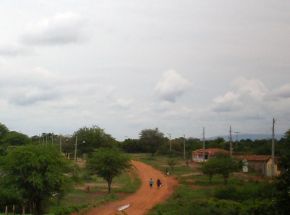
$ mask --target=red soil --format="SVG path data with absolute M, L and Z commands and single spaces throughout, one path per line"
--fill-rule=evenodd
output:
M 132 161 L 142 182 L 142 184 L 138 191 L 122 200 L 109 203 L 102 206 L 98 208 L 94 208 L 89 211 L 86 215 L 110 215 L 123 214 L 118 212 L 118 208 L 123 205 L 130 204 L 130 208 L 126 209 L 124 214 L 133 215 L 143 215 L 145 214 L 156 205 L 164 201 L 172 194 L 174 190 L 177 185 L 177 181 L 172 177 L 165 176 L 164 174 L 150 166 L 141 162 L 137 161 Z M 156 185 L 156 182 L 159 177 L 163 185 L 159 190 Z M 153 177 L 154 183 L 154 187 L 151 189 L 149 186 L 149 179 Z

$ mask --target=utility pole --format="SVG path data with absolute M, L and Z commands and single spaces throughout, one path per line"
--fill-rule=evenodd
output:
M 271 173 L 272 177 L 275 176 L 275 171 L 274 173 L 275 169 L 275 120 L 273 117 L 272 128 L 272 175 Z
M 232 157 L 233 150 L 232 143 L 232 128 L 230 125 L 230 139 L 229 137 L 230 145 L 230 157 Z
M 203 126 L 203 161 L 205 161 L 205 129 Z
M 53 134 L 52 135 L 52 146 L 54 142 L 53 143 L 54 139 Z
M 77 148 L 78 140 L 76 135 L 75 144 L 75 148 L 74 157 L 75 163 L 77 160 Z
M 59 139 L 60 143 L 59 141 L 60 149 L 60 153 L 62 153 L 62 142 L 61 135 L 59 135 Z
M 183 153 L 184 161 L 186 159 L 185 152 L 186 154 L 185 147 L 185 133 L 184 135 L 183 148 Z
M 170 153 L 172 151 L 171 142 L 171 134 L 169 133 L 167 133 L 169 137 L 169 147 Z

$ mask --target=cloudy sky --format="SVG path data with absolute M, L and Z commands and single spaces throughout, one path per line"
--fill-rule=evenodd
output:
M 170 133 L 174 137 L 183 135 L 201 137 L 202 127 L 206 127 L 207 136 L 223 135 L 228 133 L 229 126 L 242 133 L 269 133 L 271 129 L 271 120 L 274 116 L 277 120 L 277 133 L 284 133 L 290 126 L 290 0 L 284 0 L 158 0 L 40 0 L 0 0 L 0 76 L 0 121 L 11 129 L 33 135 L 51 131 L 57 133 L 68 134 L 84 126 L 98 125 L 118 139 L 137 136 L 142 129 L 159 127 L 165 134 Z

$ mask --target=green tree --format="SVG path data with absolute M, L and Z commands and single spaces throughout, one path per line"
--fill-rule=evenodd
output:
M 6 145 L 13 146 L 17 146 L 24 145 L 30 143 L 30 138 L 26 135 L 15 131 L 11 131 L 7 133 L 6 133 L 4 137 L 2 138 L 2 142 Z
M 224 180 L 224 184 L 227 184 L 228 179 L 231 173 L 238 170 L 239 169 L 239 165 L 237 161 L 230 157 L 225 155 L 220 154 L 213 158 L 210 158 L 206 163 L 205 162 L 201 168 L 202 172 L 207 175 L 209 176 L 209 178 L 210 182 L 212 178 L 215 174 L 219 174 L 223 176 Z
M 166 138 L 165 138 L 163 133 L 158 130 L 158 128 L 154 129 L 145 129 L 140 132 L 140 142 L 148 152 L 150 152 L 152 155 L 153 156 L 161 145 L 165 143 L 166 143 Z
M 115 148 L 100 148 L 90 156 L 87 163 L 87 167 L 89 171 L 101 177 L 107 182 L 108 188 L 108 193 L 112 192 L 111 191 L 111 185 L 114 177 L 120 175 L 123 171 L 127 169 L 131 166 L 129 157 Z
M 5 187 L 9 190 L 17 189 L 21 196 L 21 205 L 26 203 L 33 206 L 33 214 L 43 214 L 43 204 L 55 194 L 60 194 L 64 192 L 64 188 L 68 181 L 68 177 L 64 174 L 68 169 L 68 163 L 55 147 L 51 146 L 37 145 L 29 145 L 25 146 L 22 146 L 8 150 L 8 154 L 1 159 L 0 171 L 4 174 L 1 183 L 6 182 Z
M 290 144 L 290 129 L 285 132 L 285 136 L 284 136 L 286 140 L 287 143 Z
M 144 152 L 144 150 L 138 139 L 128 139 L 124 140 L 124 141 L 120 143 L 121 148 L 126 152 L 131 153 L 137 153 Z
M 10 186 L 9 187 L 9 182 L 5 181 L 6 180 L 2 178 L 0 181 L 0 207 L 3 208 L 8 205 L 21 205 L 21 203 L 23 203 L 22 199 L 22 195 L 23 195 L 22 191 L 17 189 L 17 188 Z
M 81 154 L 87 153 L 86 154 L 92 153 L 96 148 L 103 147 L 111 146 L 116 142 L 114 138 L 110 135 L 106 133 L 105 132 L 105 131 L 97 126 L 94 126 L 90 128 L 86 127 L 81 128 L 77 131 L 74 134 L 73 140 L 75 140 L 76 135 L 77 136 L 78 142 L 78 153 Z
M 222 175 L 224 179 L 224 184 L 227 184 L 228 179 L 231 173 L 232 173 L 239 170 L 239 163 L 237 161 L 230 157 L 222 155 L 216 158 L 218 165 L 217 173 Z
M 201 166 L 201 170 L 203 174 L 207 175 L 209 179 L 210 184 L 212 181 L 213 176 L 217 173 L 216 170 L 216 164 L 214 160 L 212 159 L 209 160 Z
M 288 214 L 290 210 L 290 203 L 289 205 L 290 199 L 290 153 L 288 150 L 283 156 L 281 159 L 280 165 L 282 169 L 282 171 L 281 175 L 277 178 L 276 183 L 276 193 L 277 205 L 276 207 L 280 214 Z
M 2 139 L 2 137 L 6 135 L 9 131 L 8 129 L 4 124 L 0 123 L 0 139 Z
M 173 158 L 171 158 L 167 160 L 167 162 L 168 166 L 172 169 L 170 170 L 173 171 L 176 164 L 177 164 L 177 160 Z

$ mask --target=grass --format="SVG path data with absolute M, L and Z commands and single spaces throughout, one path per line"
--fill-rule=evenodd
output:
M 112 192 L 108 195 L 107 188 L 107 183 L 102 178 L 95 176 L 90 176 L 86 173 L 85 169 L 80 169 L 78 182 L 73 186 L 61 201 L 58 206 L 55 200 L 50 203 L 52 203 L 49 211 L 52 212 L 57 211 L 63 208 L 72 208 L 72 210 L 79 210 L 84 211 L 90 208 L 98 206 L 102 204 L 110 201 L 114 201 L 136 191 L 140 187 L 141 182 L 134 168 L 133 168 L 128 171 L 113 179 Z M 89 191 L 85 188 L 88 186 L 90 187 Z
M 164 156 L 165 155 L 152 156 L 149 154 L 141 153 L 143 154 L 131 154 L 132 159 L 134 159 L 139 160 L 152 166 L 157 169 L 158 169 L 163 172 L 165 172 L 166 168 L 170 169 L 168 165 L 168 160 L 172 157 Z M 186 166 L 184 160 L 176 157 L 174 157 L 172 158 L 176 159 L 177 162 L 174 168 L 173 172 L 170 170 L 175 176 L 179 177 L 179 176 L 184 174 L 188 174 L 192 173 L 192 169 L 191 168 Z
M 208 177 L 204 175 L 197 175 L 199 176 L 194 176 L 192 177 L 195 182 L 196 185 L 205 186 L 223 186 L 224 184 L 224 179 L 223 177 L 219 175 L 215 175 L 212 179 L 212 180 L 210 183 Z M 228 180 L 228 185 L 243 185 L 245 183 L 244 181 L 234 177 L 230 177 Z

